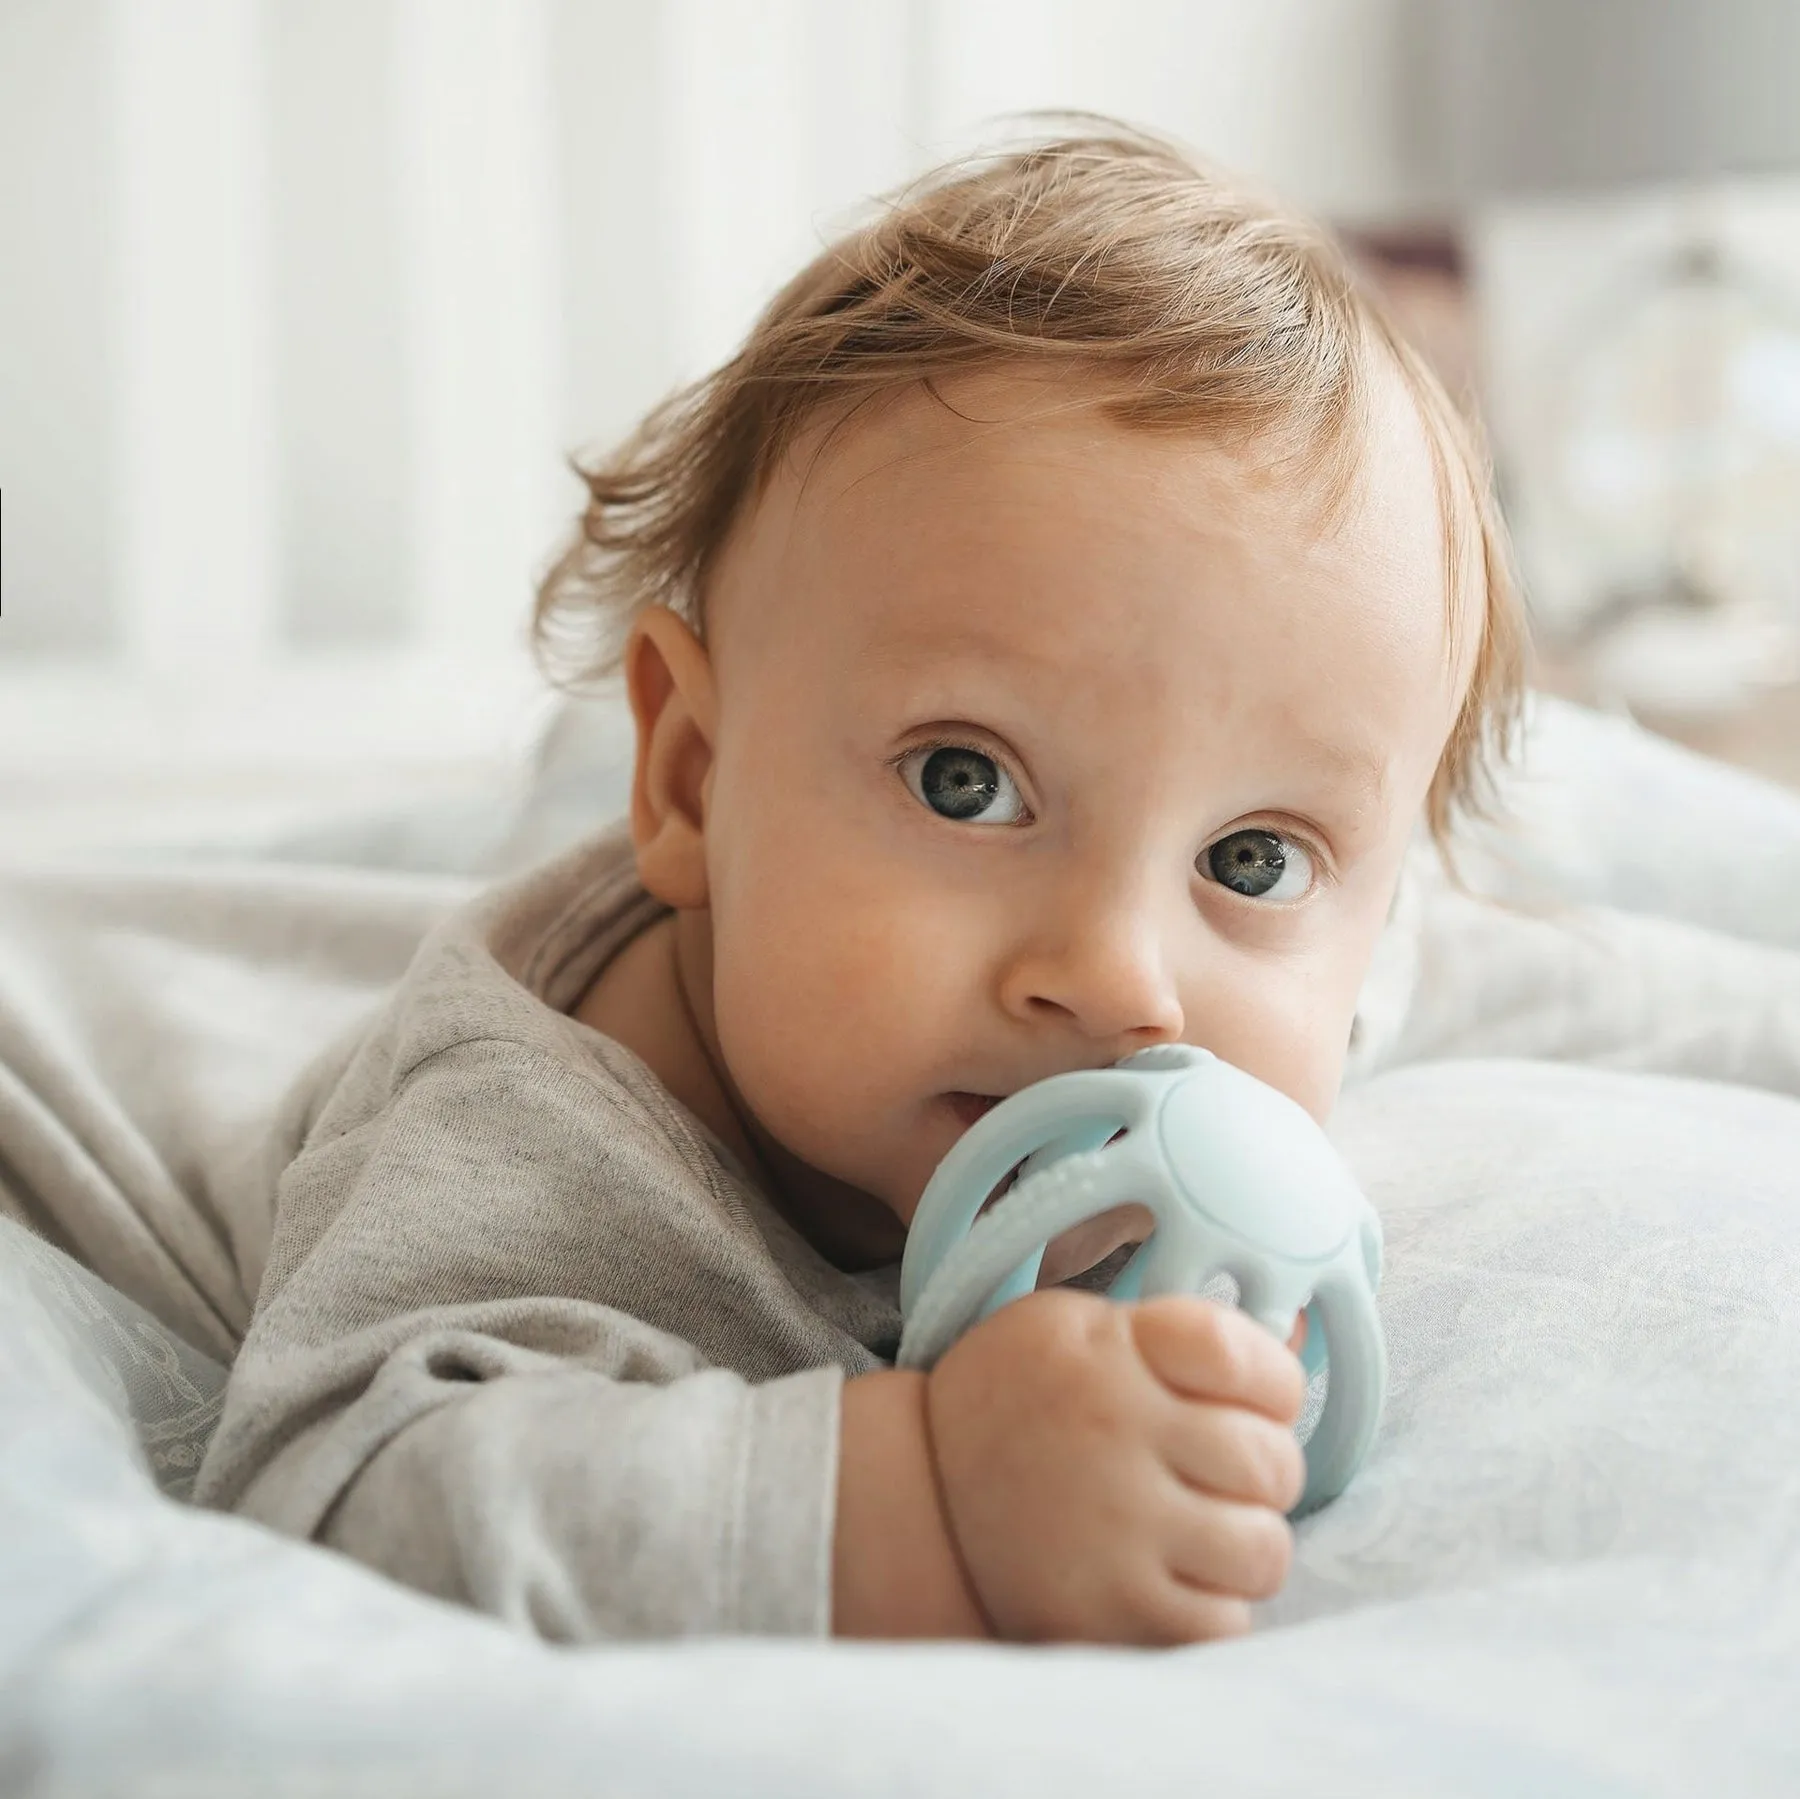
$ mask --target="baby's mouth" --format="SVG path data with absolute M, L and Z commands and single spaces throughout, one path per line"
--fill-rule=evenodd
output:
M 999 1102 L 1001 1096 L 956 1091 L 945 1095 L 946 1103 L 965 1129 L 972 1126 Z

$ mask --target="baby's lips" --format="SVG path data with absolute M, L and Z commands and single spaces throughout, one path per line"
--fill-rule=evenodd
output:
M 948 1105 L 965 1128 L 971 1127 L 1000 1101 L 997 1096 L 963 1091 L 953 1091 L 945 1096 Z

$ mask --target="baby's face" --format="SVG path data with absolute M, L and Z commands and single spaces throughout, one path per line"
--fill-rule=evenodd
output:
M 1359 987 L 1465 683 L 1447 650 L 1442 546 L 1429 451 L 1396 380 L 1377 404 L 1376 444 L 1355 500 L 1332 526 L 1299 476 L 1257 473 L 1201 438 L 1126 429 L 1089 408 L 1048 417 L 1041 385 L 992 375 L 948 388 L 961 418 L 921 394 L 850 425 L 816 457 L 791 457 L 719 559 L 707 624 L 718 707 L 704 834 L 716 1051 L 759 1136 L 804 1174 L 861 1190 L 905 1222 L 938 1160 L 988 1105 L 1034 1081 L 1168 1041 L 1202 1044 L 1324 1116 L 1334 1100 Z

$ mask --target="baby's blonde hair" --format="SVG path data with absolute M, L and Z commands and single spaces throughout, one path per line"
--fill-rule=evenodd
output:
M 1412 396 L 1432 452 L 1443 528 L 1450 653 L 1456 654 L 1470 580 L 1482 584 L 1482 631 L 1469 688 L 1427 797 L 1427 823 L 1442 843 L 1458 811 L 1484 809 L 1495 761 L 1510 750 L 1522 697 L 1525 632 L 1485 456 L 1475 432 L 1327 234 L 1154 136 L 1105 122 L 1105 127 L 951 165 L 892 197 L 869 223 L 827 247 L 773 299 L 734 358 L 656 408 L 618 450 L 578 468 L 589 494 L 576 534 L 542 581 L 533 618 L 534 647 L 551 678 L 572 686 L 616 673 L 633 620 L 648 605 L 669 606 L 703 634 L 706 579 L 731 528 L 807 425 L 958 372 L 1005 367 L 1062 373 L 1098 390 L 1103 411 L 1132 427 L 1203 431 L 1233 448 L 1300 462 L 1338 499 L 1350 489 L 1368 428 L 1370 372 L 1385 355 Z

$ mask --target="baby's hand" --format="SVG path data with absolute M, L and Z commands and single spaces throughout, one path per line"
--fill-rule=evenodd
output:
M 946 1514 L 972 1586 L 1000 1636 L 1015 1639 L 1175 1644 L 1239 1633 L 1249 1625 L 1249 1601 L 1277 1593 L 1291 1564 L 1292 1536 L 1284 1514 L 1302 1492 L 1305 1462 L 1292 1432 L 1305 1392 L 1298 1359 L 1248 1315 L 1186 1295 L 1125 1305 L 1063 1288 L 1039 1292 L 1005 1307 L 953 1345 L 928 1379 L 927 1416 Z

